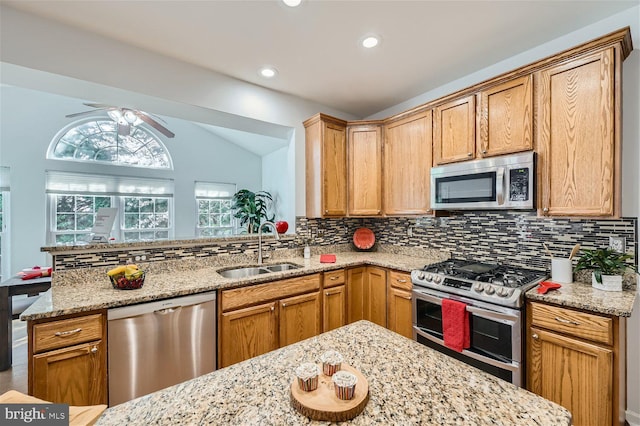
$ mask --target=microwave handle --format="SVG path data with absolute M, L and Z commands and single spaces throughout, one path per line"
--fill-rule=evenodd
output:
M 497 201 L 498 205 L 504 205 L 504 196 L 505 190 L 504 186 L 505 168 L 503 167 L 498 167 L 496 175 L 496 187 Z

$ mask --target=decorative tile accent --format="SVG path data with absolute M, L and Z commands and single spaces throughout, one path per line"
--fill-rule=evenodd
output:
M 635 257 L 637 250 L 637 218 L 624 218 L 617 220 L 553 218 L 538 217 L 535 212 L 493 211 L 476 212 L 453 212 L 448 217 L 409 217 L 322 219 L 298 217 L 296 221 L 297 243 L 302 245 L 305 239 L 310 239 L 312 245 L 328 245 L 351 244 L 352 235 L 359 226 L 372 228 L 378 244 L 450 251 L 452 257 L 472 260 L 509 263 L 518 266 L 549 269 L 550 261 L 543 251 L 542 243 L 546 242 L 554 256 L 567 257 L 576 242 L 589 249 L 608 247 L 610 236 L 626 238 L 626 251 Z

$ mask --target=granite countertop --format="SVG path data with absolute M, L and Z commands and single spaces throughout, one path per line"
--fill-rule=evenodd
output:
M 586 310 L 591 312 L 611 315 L 621 317 L 630 317 L 632 312 L 637 293 L 635 288 L 624 290 L 620 292 L 609 292 L 593 288 L 591 284 L 579 282 L 575 282 L 567 284 L 562 284 L 562 288 L 555 290 L 550 290 L 545 294 L 540 294 L 536 292 L 537 286 L 526 293 L 526 299 L 536 301 L 555 304 L 561 306 Z
M 360 371 L 369 381 L 370 399 L 362 413 L 348 423 L 358 425 L 383 424 L 418 425 L 570 425 L 571 417 L 569 411 L 554 403 L 365 320 L 355 323 L 145 396 L 107 409 L 98 421 L 97 425 L 167 425 L 182 424 L 285 425 L 328 424 L 311 420 L 298 413 L 290 404 L 289 388 L 294 378 L 293 371 L 301 362 L 319 362 L 319 357 L 325 350 L 334 349 L 343 354 L 347 363 Z
M 128 305 L 228 288 L 238 287 L 360 265 L 373 265 L 408 272 L 414 269 L 422 268 L 426 263 L 433 263 L 450 257 L 447 252 L 430 251 L 414 257 L 390 252 L 336 252 L 336 263 L 319 263 L 319 257 L 316 253 L 309 260 L 299 256 L 277 257 L 264 263 L 275 263 L 290 262 L 302 266 L 298 269 L 258 275 L 245 278 L 225 278 L 218 274 L 216 270 L 226 267 L 255 264 L 255 260 L 241 255 L 212 257 L 207 259 L 142 263 L 138 264 L 146 273 L 144 287 L 136 290 L 114 290 L 105 272 L 112 267 L 98 268 L 88 268 L 54 272 L 52 287 L 21 315 L 22 320 L 31 320 Z

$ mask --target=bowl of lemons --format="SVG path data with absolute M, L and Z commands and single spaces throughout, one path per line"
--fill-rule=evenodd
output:
M 138 289 L 143 286 L 145 277 L 145 272 L 139 269 L 137 265 L 133 264 L 128 264 L 114 268 L 107 272 L 114 289 L 127 290 Z

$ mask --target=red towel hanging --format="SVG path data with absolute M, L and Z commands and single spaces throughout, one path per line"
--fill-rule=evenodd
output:
M 442 299 L 442 318 L 444 341 L 445 346 L 455 351 L 459 352 L 470 347 L 470 335 L 469 314 L 464 303 L 449 299 Z

